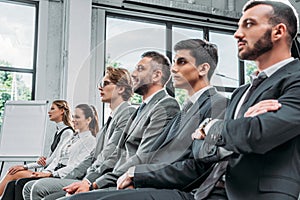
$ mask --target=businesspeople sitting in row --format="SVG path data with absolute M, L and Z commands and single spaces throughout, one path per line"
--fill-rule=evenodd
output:
M 52 102 L 49 112 L 48 110 L 48 114 L 50 121 L 56 122 L 56 133 L 54 134 L 54 138 L 50 148 L 50 152 L 47 161 L 48 165 L 55 156 L 55 151 L 57 151 L 57 146 L 59 146 L 70 138 L 74 133 L 71 114 L 70 107 L 67 101 L 63 100 L 56 100 Z M 2 198 L 4 199 L 9 198 L 14 199 L 14 190 L 17 189 L 16 193 L 17 195 L 22 193 L 22 188 L 15 188 L 16 181 L 11 181 L 27 177 L 31 177 L 32 171 L 27 169 L 41 168 L 46 166 L 46 157 L 42 156 L 36 163 L 32 163 L 24 166 L 23 165 L 19 165 L 11 167 L 7 173 L 7 175 L 1 180 L 0 185 L 0 197 L 6 187 L 5 193 Z
M 104 77 L 98 85 L 98 88 L 100 93 L 101 101 L 109 104 L 111 111 L 110 115 L 106 122 L 97 135 L 96 139 L 97 141 L 95 151 L 89 155 L 67 175 L 63 179 L 51 178 L 47 178 L 38 181 L 31 187 L 35 188 L 39 185 L 43 186 L 46 190 L 41 193 L 40 191 L 32 190 L 32 196 L 36 199 L 41 199 L 42 197 L 60 190 L 65 186 L 78 181 L 78 179 L 82 179 L 86 173 L 91 175 L 97 172 L 97 167 L 101 165 L 106 166 L 108 171 L 114 167 L 113 163 L 109 162 L 108 158 L 112 155 L 117 146 L 121 136 L 127 124 L 128 120 L 135 110 L 135 108 L 129 104 L 128 100 L 132 95 L 132 83 L 130 74 L 126 69 L 118 68 L 108 67 Z
M 219 94 L 214 87 L 210 86 L 210 80 L 216 68 L 218 60 L 217 50 L 215 45 L 199 39 L 189 39 L 177 43 L 174 48 L 176 53 L 171 71 L 175 87 L 187 90 L 189 97 L 184 104 L 182 109 L 176 117 L 171 121 L 152 146 L 152 150 L 148 154 L 144 155 L 147 159 L 143 162 L 131 162 L 131 166 L 125 174 L 118 179 L 118 189 L 138 187 L 140 186 L 135 184 L 147 184 L 147 187 L 152 187 L 166 189 L 182 189 L 190 187 L 189 184 L 193 181 L 194 177 L 190 177 L 185 171 L 192 160 L 192 134 L 205 118 L 223 118 L 227 102 L 226 98 Z M 63 199 L 95 199 L 105 197 L 109 199 L 111 195 L 120 194 L 119 199 L 126 199 L 127 193 L 135 190 L 127 190 L 123 192 L 109 189 L 111 191 L 97 190 L 92 192 L 79 194 Z M 133 195 L 135 199 L 155 198 L 155 190 L 150 195 L 149 188 Z M 177 193 L 174 194 L 168 193 L 169 199 L 177 199 L 181 195 Z M 141 181 L 142 182 L 133 184 L 132 179 Z M 205 167 L 192 170 L 205 171 Z M 158 199 L 165 199 L 163 196 Z M 164 183 L 164 179 L 169 180 Z M 143 159 L 138 160 L 143 161 Z
M 20 179 L 16 182 L 9 183 L 8 187 L 5 190 L 5 195 L 0 199 L 10 199 L 19 198 L 19 189 L 12 191 L 16 188 L 22 187 L 28 181 L 46 177 L 63 177 L 71 171 L 80 163 L 82 159 L 89 155 L 94 148 L 96 143 L 95 139 L 95 135 L 98 131 L 98 117 L 95 108 L 86 104 L 80 104 L 76 106 L 74 118 L 74 128 L 76 132 L 71 131 L 72 133 L 71 137 L 67 137 L 59 142 L 56 148 L 49 158 L 41 157 L 36 163 L 32 163 L 24 166 L 16 166 L 9 169 L 1 184 L 4 184 L 11 180 Z M 54 101 L 49 112 L 50 119 L 57 122 L 65 116 L 67 116 L 67 120 L 66 123 L 70 123 L 69 119 L 72 119 L 68 116 L 69 110 L 65 101 L 62 103 L 65 105 L 62 109 L 55 105 L 57 101 Z M 29 169 L 39 168 L 41 167 L 46 167 L 40 172 L 35 172 Z M 59 124 L 60 128 L 67 130 L 66 128 L 62 128 L 66 125 Z M 68 111 L 64 115 L 66 108 Z M 53 141 L 56 142 L 56 137 Z
M 133 80 L 133 91 L 143 96 L 143 103 L 131 116 L 122 134 L 117 147 L 111 155 L 111 156 L 104 160 L 97 158 L 94 165 L 88 169 L 87 174 L 81 182 L 70 180 L 76 183 L 74 183 L 69 186 L 73 193 L 89 191 L 91 187 L 95 188 L 99 186 L 99 188 L 108 185 L 116 185 L 117 178 L 108 179 L 110 170 L 114 173 L 117 168 L 125 172 L 131 165 L 130 163 L 136 159 L 144 153 L 149 151 L 151 146 L 152 145 L 168 123 L 177 113 L 179 109 L 179 106 L 176 100 L 168 95 L 164 87 L 165 83 L 170 79 L 170 62 L 166 57 L 159 53 L 150 51 L 143 54 L 142 59 L 138 62 L 137 66 L 131 75 Z M 58 191 L 62 190 L 62 186 L 68 186 L 70 181 L 65 179 L 63 180 L 54 180 L 48 179 L 35 184 L 32 188 L 26 187 L 24 189 L 24 193 L 31 194 L 31 199 L 37 199 L 50 192 L 43 186 L 50 185 L 50 188 L 58 188 Z M 127 163 L 128 167 L 123 165 L 129 157 L 131 161 Z M 71 175 L 70 178 L 78 178 Z
M 240 20 L 238 29 L 234 35 L 238 42 L 239 51 L 238 55 L 242 59 L 256 61 L 257 67 L 252 84 L 248 84 L 239 88 L 233 93 L 230 104 L 226 111 L 224 120 L 216 119 L 208 121 L 199 128 L 199 138 L 196 133 L 192 135 L 197 141 L 202 140 L 202 145 L 192 146 L 202 149 L 196 149 L 194 158 L 181 163 L 168 165 L 155 171 L 144 171 L 149 165 L 137 165 L 133 172 L 129 171 L 118 182 L 118 189 L 136 187 L 136 190 L 107 191 L 101 191 L 78 194 L 66 199 L 107 199 L 111 200 L 120 199 L 211 199 L 230 199 L 234 200 L 247 199 L 251 200 L 256 199 L 261 200 L 270 199 L 295 200 L 299 197 L 300 185 L 300 161 L 299 157 L 300 141 L 299 129 L 300 125 L 300 61 L 291 57 L 291 50 L 292 42 L 297 33 L 298 19 L 298 14 L 294 12 L 290 5 L 277 1 L 250 1 L 244 8 L 243 15 Z M 187 188 L 169 188 L 169 185 L 183 184 L 182 181 L 189 186 L 193 185 L 194 192 L 183 191 Z M 219 157 L 225 160 L 218 161 Z M 205 171 L 208 166 L 210 171 Z M 208 172 L 209 176 L 203 176 Z M 140 189 L 144 187 L 148 189 Z
M 94 152 L 62 179 L 46 178 L 29 182 L 24 187 L 23 194 L 25 199 L 100 199 L 232 199 L 297 199 L 300 191 L 300 166 L 299 154 L 300 142 L 298 130 L 300 125 L 298 118 L 300 111 L 300 81 L 299 60 L 291 57 L 291 44 L 297 33 L 298 16 L 290 6 L 282 2 L 274 1 L 255 1 L 246 4 L 234 36 L 238 41 L 238 54 L 241 59 L 256 61 L 258 69 L 253 75 L 253 82 L 237 89 L 233 94 L 229 105 L 225 112 L 227 104 L 225 98 L 209 85 L 209 81 L 217 65 L 218 57 L 216 47 L 208 42 L 197 39 L 182 40 L 174 46 L 175 56 L 171 69 L 167 58 L 156 52 L 145 52 L 132 75 L 134 92 L 143 95 L 143 102 L 130 117 L 120 134 L 117 145 L 111 145 L 112 149 L 97 143 L 98 153 Z M 174 86 L 188 90 L 189 98 L 179 112 L 177 101 L 165 94 L 164 86 L 170 75 L 171 70 Z M 102 94 L 111 89 L 119 94 L 125 90 L 110 79 L 103 78 Z M 114 129 L 119 127 L 110 127 L 109 120 L 103 128 Z M 111 153 L 104 159 L 104 150 Z M 118 114 L 112 109 L 112 119 Z M 105 137 L 99 141 L 109 140 Z M 71 196 L 63 197 L 66 193 Z

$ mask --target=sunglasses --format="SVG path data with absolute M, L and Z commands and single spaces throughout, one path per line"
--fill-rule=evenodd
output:
M 108 81 L 102 81 L 97 84 L 97 88 L 103 88 L 107 86 L 107 85 L 114 84 L 112 82 Z

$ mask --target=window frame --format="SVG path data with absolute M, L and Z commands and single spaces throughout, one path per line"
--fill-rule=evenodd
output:
M 18 68 L 14 67 L 10 67 L 0 66 L 0 71 L 16 73 L 23 73 L 32 74 L 31 96 L 31 100 L 35 100 L 36 80 L 37 56 L 38 30 L 38 26 L 39 20 L 38 22 L 39 10 L 39 2 L 37 1 L 23 0 L 3 0 L 5 1 L 0 0 L 1 2 L 5 3 L 14 4 L 18 5 L 31 6 L 35 8 L 35 17 L 34 24 L 35 22 L 34 32 L 33 56 L 32 69 L 25 68 L 19 67 Z

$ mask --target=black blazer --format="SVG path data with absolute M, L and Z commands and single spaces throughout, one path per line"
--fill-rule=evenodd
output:
M 209 131 L 208 135 L 212 135 L 221 136 L 215 142 L 226 149 L 235 152 L 234 156 L 229 161 L 226 177 L 226 190 L 229 199 L 237 200 L 244 199 L 242 200 L 289 199 L 297 199 L 300 191 L 300 61 L 297 59 L 281 68 L 268 78 L 258 87 L 245 106 L 250 107 L 263 100 L 270 99 L 276 99 L 283 105 L 277 112 L 268 112 L 255 117 L 241 118 L 232 121 L 234 114 L 237 105 L 241 97 L 246 90 L 248 85 L 240 87 L 233 95 L 231 102 L 227 110 L 224 121 L 220 121 L 214 124 L 210 130 L 214 130 L 214 132 Z
M 206 166 L 202 163 L 195 160 L 191 154 L 191 144 L 192 142 L 191 135 L 204 119 L 212 117 L 217 118 L 223 118 L 228 101 L 213 88 L 211 88 L 202 94 L 194 105 L 190 109 L 183 120 L 182 124 L 174 124 L 179 126 L 179 130 L 175 135 L 167 129 L 154 145 L 152 149 L 157 149 L 157 151 L 148 162 L 149 164 L 142 164 L 136 166 L 134 177 L 134 184 L 136 188 L 141 187 L 148 187 L 164 189 L 178 189 L 188 191 L 192 188 L 196 187 L 194 183 L 190 185 L 193 181 L 206 171 Z M 170 126 L 175 125 L 171 123 L 168 125 Z

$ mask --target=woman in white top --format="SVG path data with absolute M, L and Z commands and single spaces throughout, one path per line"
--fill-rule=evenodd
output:
M 55 176 L 56 177 L 64 177 L 68 173 L 79 163 L 88 155 L 92 152 L 95 146 L 96 141 L 94 135 L 99 131 L 98 124 L 98 119 L 96 111 L 94 108 L 86 104 L 81 104 L 76 106 L 74 120 L 74 128 L 78 131 L 66 140 L 63 139 L 48 159 L 40 158 L 37 163 L 30 164 L 26 166 L 18 166 L 19 170 L 15 167 L 10 169 L 0 184 L 5 181 L 7 182 L 11 180 L 14 180 L 22 178 L 38 178 Z M 41 172 L 34 172 L 28 169 L 34 167 L 34 168 L 43 166 L 47 167 Z M 6 191 L 2 198 L 6 198 Z M 11 193 L 7 196 L 11 196 L 13 192 L 8 192 Z M 14 198 L 9 197 L 10 199 Z
M 56 123 L 57 131 L 54 136 L 54 139 L 51 145 L 51 146 L 50 158 L 53 153 L 57 147 L 72 136 L 74 131 L 73 130 L 72 120 L 70 108 L 68 102 L 64 100 L 56 100 L 52 102 L 50 110 L 48 111 L 48 115 L 50 120 Z M 31 176 L 31 171 L 27 170 L 27 166 L 19 165 L 10 168 L 5 177 L 4 177 L 0 183 L 0 196 L 1 196 L 6 185 L 9 181 Z M 28 167 L 35 168 L 43 167 L 46 159 L 47 158 L 43 156 L 39 158 L 39 160 L 35 163 L 33 163 Z

